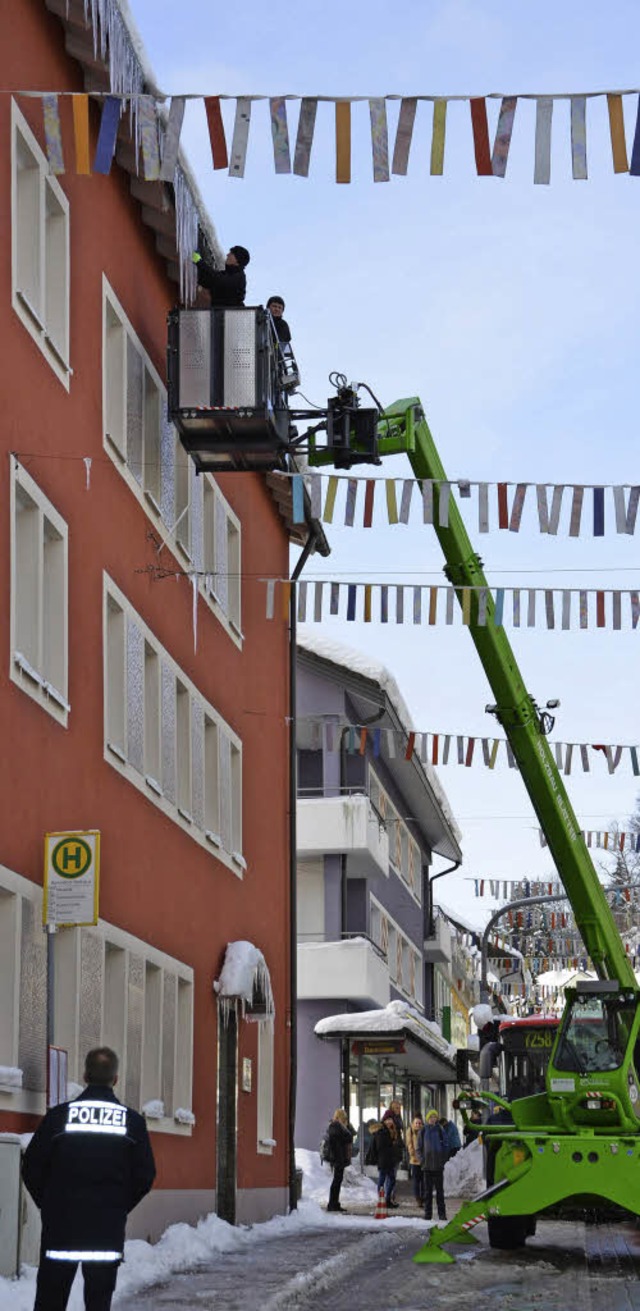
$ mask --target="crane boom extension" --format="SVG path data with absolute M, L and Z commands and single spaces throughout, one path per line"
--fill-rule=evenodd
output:
M 396 402 L 383 411 L 378 430 L 380 455 L 406 452 L 417 479 L 433 480 L 433 523 L 446 560 L 445 572 L 461 604 L 469 606 L 469 630 L 497 703 L 496 714 L 505 732 L 564 887 L 567 891 L 582 938 L 600 979 L 616 979 L 621 987 L 637 988 L 634 973 L 554 759 L 542 729 L 540 711 L 525 687 L 504 628 L 495 622 L 495 607 L 479 557 L 474 551 L 454 498 L 449 498 L 446 527 L 439 522 L 439 488 L 448 481 L 418 397 Z M 486 607 L 482 624 L 477 621 L 480 595 Z

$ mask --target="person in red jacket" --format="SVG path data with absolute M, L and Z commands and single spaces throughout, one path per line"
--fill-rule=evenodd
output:
M 91 1049 L 85 1061 L 85 1090 L 77 1099 L 54 1106 L 46 1114 L 25 1152 L 22 1168 L 24 1183 L 42 1214 L 42 1239 L 34 1311 L 65 1311 L 78 1264 L 82 1263 L 86 1311 L 109 1311 L 120 1264 L 123 1258 L 127 1215 L 153 1186 L 155 1166 L 146 1124 L 142 1115 L 119 1102 L 113 1090 L 118 1076 L 118 1057 L 109 1047 Z

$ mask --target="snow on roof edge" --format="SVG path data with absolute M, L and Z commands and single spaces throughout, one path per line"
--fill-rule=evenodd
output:
M 414 731 L 412 717 L 396 680 L 387 667 L 349 646 L 299 629 L 297 636 L 297 646 L 341 668 L 348 668 L 354 673 L 375 682 L 388 697 L 406 732 Z M 461 842 L 462 834 L 453 814 L 447 795 L 439 778 L 430 764 L 420 760 L 419 765 L 437 800 L 443 815 L 457 843 Z

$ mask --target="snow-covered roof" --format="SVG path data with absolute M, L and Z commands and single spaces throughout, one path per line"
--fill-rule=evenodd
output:
M 252 1006 L 256 993 L 264 998 L 267 1016 L 273 1016 L 275 1010 L 269 970 L 262 952 L 251 941 L 239 940 L 227 945 L 223 966 L 219 978 L 213 982 L 213 990 L 225 1002 L 233 1004 L 240 1002 L 244 1011 L 247 1005 Z
M 374 658 L 344 644 L 336 642 L 299 628 L 297 635 L 297 643 L 299 648 L 353 674 L 375 683 L 387 697 L 403 728 L 408 733 L 415 730 L 410 712 L 395 678 L 386 667 Z M 429 762 L 417 761 L 436 799 L 445 820 L 457 842 L 461 841 L 461 831 L 456 822 L 448 799 L 438 776 Z
M 455 1061 L 456 1048 L 444 1038 L 438 1025 L 434 1022 L 428 1020 L 406 1002 L 394 999 L 385 1008 L 365 1011 L 340 1014 L 327 1017 L 317 1022 L 314 1031 L 319 1036 L 326 1036 L 332 1033 L 376 1033 L 380 1034 L 404 1032 L 410 1033 L 419 1039 L 424 1045 L 436 1049 L 440 1055 L 451 1061 Z

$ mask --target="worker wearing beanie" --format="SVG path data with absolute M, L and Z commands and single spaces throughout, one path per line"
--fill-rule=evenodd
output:
M 250 261 L 250 254 L 244 246 L 234 245 L 230 249 L 226 257 L 224 270 L 215 270 L 201 254 L 193 256 L 197 266 L 199 284 L 210 292 L 212 307 L 231 307 L 244 305 L 246 290 L 246 278 L 244 270 Z

